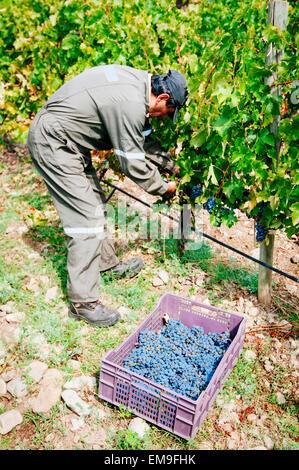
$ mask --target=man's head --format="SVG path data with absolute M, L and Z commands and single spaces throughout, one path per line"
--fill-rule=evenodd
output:
M 172 118 L 174 123 L 176 120 L 178 112 L 184 105 L 187 99 L 188 91 L 186 84 L 186 78 L 180 73 L 174 70 L 169 70 L 168 73 L 151 77 L 151 92 L 149 112 L 149 117 L 160 117 L 164 118 L 168 116 Z

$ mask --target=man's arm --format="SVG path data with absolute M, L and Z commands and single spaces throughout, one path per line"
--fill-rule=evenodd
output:
M 116 106 L 112 106 L 101 108 L 101 117 L 110 138 L 115 154 L 116 154 L 123 172 L 127 176 L 149 193 L 155 195 L 171 195 L 173 192 L 172 185 L 169 189 L 169 184 L 163 180 L 156 166 L 145 158 L 144 139 L 142 132 L 144 124 L 144 110 L 141 102 L 131 103 L 120 103 Z

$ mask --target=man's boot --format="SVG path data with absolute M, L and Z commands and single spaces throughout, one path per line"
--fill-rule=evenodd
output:
M 100 327 L 106 327 L 110 326 L 114 324 L 119 320 L 120 316 L 118 312 L 107 307 L 101 304 L 99 300 L 94 302 L 79 303 L 71 303 L 69 310 L 69 317 L 73 318 L 77 320 L 83 320 L 93 326 Z
M 103 272 L 107 272 L 112 274 L 114 279 L 125 278 L 131 278 L 138 274 L 141 270 L 144 264 L 141 258 L 135 257 L 137 258 L 132 258 L 125 262 L 120 262 L 115 266 L 106 270 L 102 271 Z

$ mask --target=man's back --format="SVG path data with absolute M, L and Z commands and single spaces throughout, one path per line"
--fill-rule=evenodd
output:
M 115 126 L 123 125 L 122 121 L 126 118 L 127 113 L 140 124 L 148 112 L 149 100 L 149 87 L 147 71 L 137 70 L 127 66 L 111 65 L 92 67 L 72 79 L 57 90 L 44 105 L 45 109 L 59 118 L 59 123 L 69 137 L 82 148 L 91 149 L 102 149 L 111 147 L 111 134 L 121 129 L 107 128 L 107 124 L 112 121 Z

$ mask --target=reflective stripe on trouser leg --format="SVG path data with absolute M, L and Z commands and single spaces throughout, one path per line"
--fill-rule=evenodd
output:
M 103 228 L 105 224 L 104 211 L 99 215 L 99 205 L 102 201 L 98 194 L 94 191 L 89 179 L 85 173 L 84 162 L 81 154 L 64 142 L 49 134 L 43 125 L 44 115 L 40 121 L 38 126 L 28 140 L 28 145 L 32 158 L 37 169 L 43 177 L 50 192 L 64 228 L 69 230 L 67 237 L 67 246 L 68 250 L 67 265 L 68 278 L 67 287 L 69 299 L 74 302 L 93 301 L 99 299 L 100 273 L 99 267 L 102 249 L 105 244 L 106 233 Z

